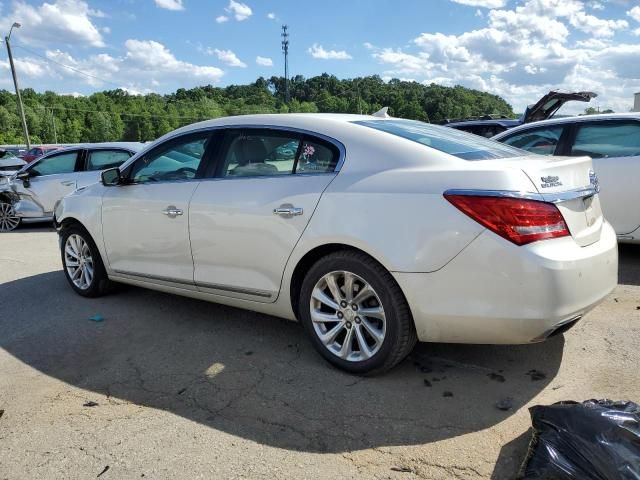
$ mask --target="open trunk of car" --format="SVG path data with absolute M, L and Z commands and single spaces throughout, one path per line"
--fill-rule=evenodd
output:
M 527 107 L 523 116 L 522 123 L 527 123 L 544 120 L 551 118 L 566 102 L 571 101 L 589 102 L 593 98 L 597 97 L 597 94 L 592 92 L 574 92 L 570 93 L 566 92 L 551 91 L 534 104 Z

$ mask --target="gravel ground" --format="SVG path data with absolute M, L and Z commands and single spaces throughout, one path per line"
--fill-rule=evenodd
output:
M 436 479 L 512 479 L 525 455 L 529 436 L 529 406 L 569 399 L 606 398 L 640 400 L 640 349 L 640 247 L 621 247 L 620 284 L 610 297 L 567 333 L 541 344 L 521 346 L 483 346 L 420 344 L 406 361 L 383 377 L 359 378 L 330 368 L 312 349 L 298 324 L 249 312 L 136 288 L 127 288 L 101 299 L 83 299 L 72 292 L 61 273 L 56 233 L 47 228 L 31 228 L 0 235 L 0 413 L 0 479 L 59 478 L 155 478 Z M 97 313 L 105 318 L 101 323 L 88 320 Z

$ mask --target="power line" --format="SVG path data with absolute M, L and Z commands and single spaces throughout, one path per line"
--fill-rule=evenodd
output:
M 95 75 L 84 72 L 76 68 L 62 63 L 47 57 L 32 50 L 20 44 L 16 44 L 15 46 L 34 55 L 43 59 L 48 62 L 55 64 L 73 71 L 81 75 L 106 83 L 113 85 L 121 89 L 123 88 L 121 84 L 118 84 L 102 78 Z
M 80 112 L 87 113 L 105 113 L 123 116 L 140 117 L 151 117 L 164 118 L 200 120 L 205 120 L 210 118 L 208 117 L 196 116 L 174 115 L 160 114 L 156 114 L 148 112 L 140 113 L 133 113 L 98 110 L 81 109 L 58 106 L 47 106 L 46 108 L 53 110 L 63 110 Z

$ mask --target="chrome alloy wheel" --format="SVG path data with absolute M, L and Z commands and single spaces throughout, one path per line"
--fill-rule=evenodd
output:
M 386 319 L 382 302 L 372 286 L 359 276 L 347 271 L 334 271 L 322 276 L 313 289 L 310 301 L 311 318 L 316 335 L 328 350 L 339 358 L 354 362 L 367 360 L 377 353 L 383 344 L 386 332 Z
M 0 202 L 0 231 L 8 232 L 14 230 L 18 226 L 20 222 L 20 218 L 16 215 L 13 207 L 10 203 L 4 202 Z
M 64 249 L 65 260 L 65 264 L 68 275 L 74 285 L 81 290 L 85 290 L 89 288 L 92 282 L 94 275 L 94 263 L 88 243 L 79 235 L 73 234 L 67 238 Z

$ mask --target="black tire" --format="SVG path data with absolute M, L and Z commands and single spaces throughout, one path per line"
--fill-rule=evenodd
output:
M 367 255 L 357 251 L 345 250 L 327 255 L 316 262 L 307 273 L 303 281 L 298 304 L 299 317 L 315 349 L 328 361 L 335 366 L 350 373 L 371 375 L 387 371 L 399 363 L 411 352 L 417 341 L 417 336 L 411 312 L 402 291 L 390 273 L 379 263 Z M 386 320 L 386 332 L 379 350 L 369 358 L 359 361 L 340 358 L 329 350 L 318 337 L 312 321 L 310 303 L 314 287 L 326 274 L 337 271 L 345 271 L 356 275 L 369 284 L 375 291 L 384 309 Z
M 16 217 L 11 202 L 6 201 L 2 198 L 0 198 L 0 232 L 9 232 L 14 230 L 18 228 L 21 224 L 21 218 Z
M 98 297 L 107 293 L 110 289 L 111 283 L 108 278 L 105 268 L 98 249 L 90 235 L 84 228 L 79 225 L 72 225 L 65 228 L 61 231 L 61 255 L 64 274 L 74 291 L 78 294 L 84 297 Z M 81 288 L 75 284 L 70 275 L 65 252 L 65 248 L 67 241 L 72 235 L 76 235 L 82 238 L 87 245 L 91 256 L 93 267 L 93 275 L 91 280 L 86 288 Z

